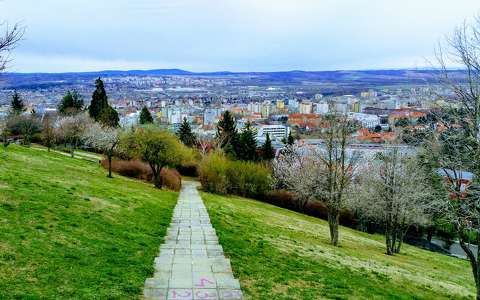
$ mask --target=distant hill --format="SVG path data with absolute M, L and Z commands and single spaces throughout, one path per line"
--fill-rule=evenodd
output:
M 299 70 L 271 72 L 231 72 L 227 71 L 213 72 L 194 72 L 178 69 L 155 69 L 153 70 L 108 70 L 92 72 L 43 73 L 4 73 L 0 75 L 0 88 L 9 89 L 13 88 L 24 89 L 47 88 L 53 86 L 69 85 L 82 80 L 93 81 L 92 79 L 99 77 L 105 78 L 112 77 L 137 76 L 181 76 L 234 79 L 238 79 L 243 85 L 307 85 L 320 83 L 325 84 L 334 84 L 363 89 L 381 85 L 416 84 L 426 84 L 438 82 L 438 71 L 429 69 L 371 70 L 348 70 L 326 71 L 303 71 Z M 461 80 L 464 76 L 464 71 L 458 70 L 450 70 L 450 76 Z

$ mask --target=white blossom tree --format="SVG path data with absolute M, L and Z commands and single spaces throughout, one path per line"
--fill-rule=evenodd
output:
M 309 201 L 315 201 L 314 196 L 312 192 L 317 180 L 316 177 L 321 175 L 323 168 L 323 164 L 317 159 L 316 150 L 312 148 L 304 148 L 295 145 L 289 148 L 288 151 L 282 151 L 272 165 L 276 188 L 285 189 L 294 193 L 297 203 L 297 209 L 304 210 Z
M 58 126 L 56 129 L 57 140 L 60 140 L 70 147 L 71 155 L 72 159 L 74 156 L 74 152 L 78 147 L 82 141 L 83 135 L 85 131 L 89 126 L 92 122 L 88 115 L 84 113 L 73 116 L 68 116 L 60 119 Z
M 430 206 L 428 202 L 432 193 L 425 171 L 419 167 L 416 158 L 403 153 L 396 146 L 387 146 L 384 151 L 377 154 L 375 159 L 364 163 L 357 173 L 351 205 L 361 216 L 373 219 L 385 226 L 386 248 L 388 256 L 400 252 L 405 234 L 412 225 L 426 225 L 429 221 L 428 212 Z
M 297 195 L 301 205 L 305 205 L 311 200 L 324 202 L 327 208 L 330 237 L 332 245 L 337 246 L 339 237 L 338 233 L 340 210 L 344 207 L 346 198 L 360 157 L 357 153 L 348 149 L 351 134 L 353 129 L 352 125 L 344 116 L 336 115 L 326 116 L 322 137 L 322 146 L 312 148 L 292 146 L 288 151 L 284 151 L 273 165 L 275 178 L 278 184 L 282 184 Z
M 108 161 L 108 177 L 112 179 L 112 159 L 118 148 L 120 140 L 121 133 L 120 129 L 111 127 L 103 126 L 98 123 L 94 123 L 87 127 L 83 135 L 83 139 L 86 145 L 88 145 L 102 152 L 107 157 Z

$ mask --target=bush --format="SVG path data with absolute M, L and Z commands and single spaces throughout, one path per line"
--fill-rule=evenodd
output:
M 234 194 L 246 197 L 257 198 L 263 198 L 270 189 L 271 183 L 270 171 L 265 166 L 251 162 L 241 161 L 231 161 L 224 155 L 220 153 L 212 153 L 205 157 L 200 164 L 199 169 L 200 181 L 204 190 L 210 192 L 221 194 Z
M 262 198 L 271 188 L 271 180 L 270 171 L 264 166 L 252 162 L 240 161 L 231 161 L 227 170 L 227 177 L 229 180 L 230 193 L 242 196 L 256 198 Z
M 180 191 L 182 185 L 181 184 L 181 177 L 180 173 L 176 170 L 175 169 L 163 168 L 160 175 L 162 180 L 163 186 L 164 186 L 171 190 L 176 191 Z
M 119 174 L 123 176 L 134 178 L 150 182 L 153 180 L 153 175 L 151 169 L 149 165 L 139 160 L 122 160 L 114 159 L 112 162 L 112 171 Z M 180 191 L 181 187 L 181 175 L 175 169 L 163 168 L 160 175 L 164 186 L 171 190 Z M 101 161 L 102 168 L 108 169 L 108 161 L 105 159 Z
M 294 194 L 292 192 L 284 190 L 277 190 L 269 192 L 265 197 L 264 201 L 273 205 L 292 210 L 300 212 L 305 214 L 326 220 L 328 219 L 327 208 L 323 202 L 319 201 L 309 201 L 303 209 L 300 209 Z M 348 227 L 355 228 L 356 222 L 353 214 L 350 210 L 346 209 L 342 209 L 340 212 L 340 224 Z
M 229 184 L 227 176 L 227 170 L 229 166 L 229 161 L 224 155 L 217 153 L 212 153 L 204 158 L 201 162 L 199 166 L 199 178 L 202 186 L 205 191 L 214 193 L 223 194 L 227 194 L 229 190 L 228 188 Z
M 130 177 L 147 181 L 151 181 L 153 176 L 150 167 L 145 163 L 139 160 L 120 160 L 114 159 L 112 162 L 112 171 L 119 174 L 123 176 Z M 106 169 L 108 169 L 108 161 L 105 159 L 101 161 L 102 166 Z

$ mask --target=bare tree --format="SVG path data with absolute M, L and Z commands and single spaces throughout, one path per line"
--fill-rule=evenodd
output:
M 45 116 L 42 123 L 42 128 L 43 126 L 42 133 L 42 139 L 43 145 L 47 147 L 49 153 L 54 144 L 55 144 L 55 130 L 54 125 L 52 120 L 50 116 Z
M 85 144 L 91 146 L 96 149 L 101 151 L 107 156 L 108 162 L 108 177 L 112 179 L 112 159 L 115 153 L 118 149 L 118 147 L 120 140 L 120 129 L 111 127 L 102 126 L 98 123 L 93 123 L 84 131 L 83 137 Z
M 465 24 L 455 30 L 453 36 L 449 39 L 446 51 L 439 47 L 437 57 L 441 72 L 441 81 L 446 88 L 450 89 L 453 93 L 453 106 L 438 119 L 442 129 L 435 135 L 435 139 L 429 149 L 434 162 L 446 180 L 444 197 L 435 202 L 440 215 L 454 226 L 457 233 L 460 245 L 465 252 L 470 262 L 477 289 L 477 299 L 480 299 L 480 247 L 478 247 L 475 254 L 469 244 L 473 237 L 475 244 L 480 245 L 480 184 L 479 180 L 480 172 L 480 20 L 478 17 L 472 25 Z M 458 72 L 451 72 L 447 67 L 451 63 L 463 66 L 464 78 L 458 78 Z M 466 188 L 466 181 L 471 184 Z M 467 173 L 472 175 L 467 177 Z
M 25 31 L 24 27 L 20 26 L 19 24 L 15 24 L 13 27 L 9 27 L 8 24 L 0 24 L 0 26 L 3 25 L 6 27 L 3 36 L 0 36 L 0 72 L 5 70 L 9 61 L 9 55 L 11 52 L 22 38 Z
M 349 143 L 353 125 L 343 116 L 331 115 L 326 118 L 325 127 L 321 133 L 323 145 L 316 148 L 300 148 L 294 147 L 280 156 L 274 163 L 274 170 L 277 183 L 282 182 L 290 190 L 297 194 L 303 205 L 310 200 L 323 201 L 327 207 L 331 244 L 338 246 L 338 231 L 340 211 L 344 206 L 346 196 L 358 164 L 359 157 L 358 153 L 348 150 Z
M 375 159 L 362 165 L 355 180 L 355 191 L 351 206 L 362 216 L 376 220 L 385 225 L 386 248 L 388 256 L 400 252 L 404 237 L 409 228 L 414 224 L 421 225 L 428 223 L 428 200 L 431 194 L 430 187 L 424 171 L 419 167 L 416 159 L 403 153 L 395 146 L 387 146 L 383 153 L 379 153 Z
M 87 114 L 78 114 L 80 115 L 64 117 L 59 121 L 59 125 L 57 129 L 57 138 L 63 142 L 70 147 L 71 155 L 72 159 L 74 156 L 74 152 L 80 144 L 82 140 L 85 129 L 92 123 L 92 121 Z

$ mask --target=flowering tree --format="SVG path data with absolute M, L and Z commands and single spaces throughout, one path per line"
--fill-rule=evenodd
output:
M 287 151 L 283 151 L 279 158 L 273 163 L 274 173 L 277 184 L 282 185 L 296 194 L 301 206 L 305 206 L 310 200 L 324 202 L 327 207 L 328 220 L 330 232 L 331 244 L 338 246 L 338 231 L 340 211 L 345 205 L 346 194 L 348 193 L 359 159 L 359 154 L 348 149 L 352 125 L 342 116 L 331 116 L 327 117 L 325 127 L 322 133 L 323 144 L 318 147 L 311 148 L 292 146 Z
M 102 152 L 107 156 L 108 162 L 108 177 L 112 179 L 112 160 L 113 156 L 118 149 L 118 144 L 119 146 L 121 132 L 120 129 L 111 127 L 103 126 L 98 123 L 93 123 L 87 127 L 83 134 L 83 139 L 86 145 L 88 145 Z
M 418 163 L 416 159 L 400 152 L 398 148 L 393 146 L 387 147 L 385 151 L 378 154 L 374 160 L 366 162 L 359 170 L 352 199 L 352 206 L 364 217 L 369 217 L 385 225 L 386 248 L 388 256 L 399 252 L 405 235 L 410 226 L 415 224 L 422 225 L 428 223 L 428 201 L 432 193 L 426 174 L 423 169 L 418 167 Z
M 82 140 L 84 132 L 93 121 L 85 114 L 79 114 L 79 115 L 63 117 L 60 121 L 57 130 L 57 139 L 61 140 L 70 146 L 71 156 L 74 157 L 74 152 L 80 144 Z

